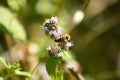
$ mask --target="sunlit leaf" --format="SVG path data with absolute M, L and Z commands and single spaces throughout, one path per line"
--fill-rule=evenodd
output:
M 39 0 L 38 1 L 36 4 L 36 5 L 35 9 L 38 14 L 49 15 L 53 15 L 55 11 L 56 8 L 54 4 L 53 4 L 48 0 L 43 1 Z
M 11 67 L 11 65 L 4 59 L 6 58 L 0 57 L 0 62 L 8 69 L 12 68 Z
M 10 7 L 12 9 L 16 11 L 18 11 L 25 7 L 27 4 L 27 0 L 7 0 L 8 4 Z
M 31 74 L 27 72 L 21 71 L 20 70 L 20 66 L 19 61 L 14 62 L 16 63 L 10 64 L 4 59 L 6 58 L 0 57 L 0 58 L 0 62 L 6 67 L 8 72 L 7 75 L 13 74 L 11 75 L 17 75 L 29 77 L 31 76 Z
M 7 30 L 13 37 L 15 39 L 24 40 L 22 41 L 26 40 L 26 35 L 25 31 L 23 27 L 23 25 L 21 25 L 19 21 L 14 17 L 16 16 L 13 16 L 12 12 L 10 12 L 7 8 L 0 6 L 0 24 L 3 26 L 0 26 L 0 30 L 1 28 L 5 29 L 3 30 L 4 32 L 6 28 L 6 32 Z
M 29 77 L 31 77 L 31 74 L 27 72 L 19 71 L 21 70 L 16 70 L 15 73 L 17 75 Z
M 0 77 L 0 80 L 4 80 L 3 77 Z

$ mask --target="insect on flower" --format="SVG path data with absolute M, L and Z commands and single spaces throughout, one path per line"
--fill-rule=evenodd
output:
M 48 33 L 49 36 L 53 38 L 56 43 L 56 45 L 55 46 L 51 46 L 47 48 L 48 51 L 50 56 L 53 57 L 58 57 L 61 51 L 61 49 L 66 50 L 70 49 L 68 48 L 74 45 L 70 42 L 70 35 L 68 34 L 61 34 L 62 32 L 61 33 L 61 28 L 58 24 L 58 18 L 56 17 L 51 17 L 51 19 L 46 19 L 46 20 L 43 25 L 42 28 L 46 33 Z
M 62 34 L 64 35 L 60 35 L 56 40 L 55 38 L 55 42 L 61 43 L 59 44 L 64 48 L 62 49 L 68 50 L 69 48 L 70 47 L 74 45 L 70 42 L 70 35 L 68 34 Z
M 68 34 L 62 34 L 64 35 L 60 35 L 56 40 L 55 38 L 55 42 L 68 42 L 70 39 L 70 35 Z

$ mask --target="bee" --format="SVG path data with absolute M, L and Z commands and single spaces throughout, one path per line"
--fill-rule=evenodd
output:
M 61 36 L 56 39 L 55 38 L 55 42 L 68 42 L 70 39 L 70 35 L 68 34 L 62 34 L 64 35 L 59 35 Z
M 68 50 L 69 48 L 70 47 L 74 45 L 70 42 L 70 35 L 68 34 L 62 34 L 64 35 L 59 35 L 61 36 L 56 39 L 55 38 L 55 42 L 59 43 L 59 44 L 63 49 Z

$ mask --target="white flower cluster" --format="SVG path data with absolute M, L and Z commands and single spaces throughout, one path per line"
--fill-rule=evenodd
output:
M 74 45 L 70 42 L 70 35 L 68 34 L 62 34 L 61 32 L 61 28 L 62 27 L 58 26 L 58 21 L 57 17 L 53 17 L 50 19 L 46 19 L 46 20 L 43 24 L 42 28 L 47 34 L 48 32 L 48 35 L 52 37 L 54 40 L 56 44 L 53 46 L 49 46 L 47 49 L 49 53 L 50 56 L 53 57 L 59 57 L 59 56 L 61 52 L 61 50 L 68 50 L 69 48 L 70 47 Z
M 61 33 L 61 27 L 58 26 L 58 21 L 57 17 L 53 17 L 50 19 L 46 19 L 46 20 L 43 25 L 42 28 L 44 30 L 52 37 L 56 39 L 58 38 L 56 37 L 59 37 Z
M 49 53 L 50 56 L 53 57 L 59 57 L 60 56 L 61 48 L 60 46 L 56 45 L 52 46 L 49 46 L 47 49 Z

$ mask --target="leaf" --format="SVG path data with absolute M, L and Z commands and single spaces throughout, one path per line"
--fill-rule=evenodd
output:
M 6 58 L 0 57 L 0 62 L 8 69 L 12 68 L 11 67 L 11 65 L 4 59 Z
M 20 72 L 20 68 L 19 61 L 17 61 L 13 64 L 12 65 L 8 63 L 5 59 L 6 58 L 0 57 L 0 62 L 6 67 L 8 72 L 7 75 L 12 75 L 10 74 L 14 75 L 18 75 L 22 76 L 31 77 L 31 74 L 27 72 L 21 71 Z
M 54 58 L 48 57 L 46 60 L 46 69 L 49 75 L 51 76 L 52 80 L 62 80 L 63 74 L 63 72 L 61 68 L 61 64 L 60 66 L 61 63 L 60 63 L 62 59 L 61 57 Z
M 16 70 L 15 69 L 15 74 L 18 75 L 22 76 L 31 77 L 31 74 L 27 72 Z
M 18 39 L 24 41 L 26 40 L 26 33 L 23 27 L 23 25 L 21 25 L 19 21 L 18 22 L 17 17 L 16 19 L 14 15 L 13 17 L 13 13 L 8 10 L 7 8 L 0 6 L 0 29 L 3 31 L 10 33 L 11 37 L 12 35 L 14 39 Z
M 16 61 L 16 62 L 12 64 L 10 69 L 8 69 L 8 73 L 11 74 L 15 74 L 16 69 L 17 70 L 20 70 L 20 66 L 19 61 Z
M 60 55 L 64 61 L 66 61 L 70 59 L 71 57 L 68 51 L 62 50 Z
M 38 2 L 36 4 L 35 9 L 38 14 L 49 15 L 53 15 L 55 11 L 56 7 L 53 3 L 48 0 L 43 0 L 45 1 L 38 0 Z
M 2 77 L 0 77 L 0 80 L 4 80 L 4 78 Z
M 62 59 L 64 57 L 70 57 L 69 53 L 67 52 L 69 51 L 62 50 L 61 55 Z
M 69 51 L 62 50 L 61 52 L 61 56 L 64 61 L 67 62 L 67 63 L 75 60 L 73 54 Z
M 59 60 L 56 59 L 58 58 L 54 58 L 48 57 L 46 60 L 46 68 L 49 75 L 55 75 L 56 73 L 56 65 L 58 64 Z
M 27 4 L 27 0 L 7 0 L 9 6 L 12 10 L 17 11 L 18 11 L 24 8 Z
M 4 27 L 5 26 L 0 23 L 0 31 L 10 34 L 8 30 Z

